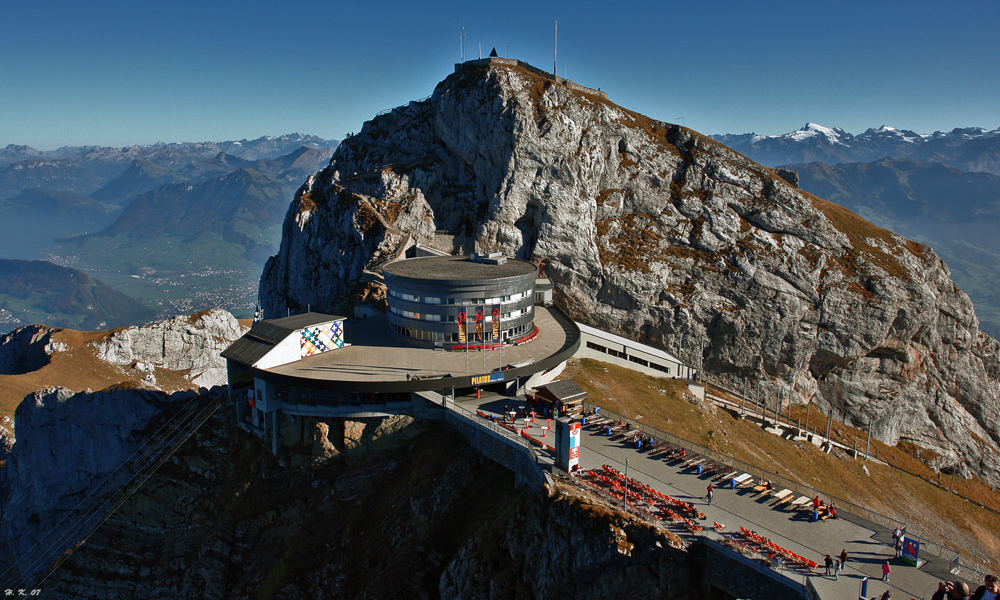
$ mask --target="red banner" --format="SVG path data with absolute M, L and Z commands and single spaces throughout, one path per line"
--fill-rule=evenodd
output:
M 492 308 L 492 315 L 493 337 L 499 341 L 500 335 L 500 327 L 501 309 L 500 305 L 494 305 Z
M 458 328 L 459 342 L 464 343 L 466 342 L 466 325 L 467 315 L 465 309 L 460 309 L 458 313 L 457 319 L 458 323 Z
M 477 340 L 483 340 L 484 307 L 483 306 L 476 306 L 475 318 L 477 335 Z

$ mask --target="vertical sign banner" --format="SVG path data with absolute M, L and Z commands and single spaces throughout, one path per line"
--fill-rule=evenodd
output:
M 464 343 L 466 342 L 466 328 L 467 314 L 465 309 L 460 309 L 457 316 L 458 326 L 458 332 L 459 342 Z
M 483 340 L 483 338 L 484 306 L 476 306 L 475 318 L 477 337 L 478 340 Z
M 555 442 L 556 454 L 556 462 L 558 466 L 571 472 L 579 469 L 580 452 L 581 426 L 580 422 L 574 422 L 566 417 L 559 417 L 552 423 L 555 427 L 556 438 Z
M 917 540 L 904 537 L 902 544 L 902 550 L 901 557 L 903 561 L 915 566 L 919 564 L 918 556 L 919 554 L 919 541 Z
M 500 335 L 500 325 L 501 309 L 500 305 L 493 305 L 491 312 L 492 320 L 493 338 L 499 341 Z
M 567 470 L 571 470 L 579 464 L 580 442 L 580 432 L 581 424 L 578 422 L 570 423 L 569 447 L 567 459 Z

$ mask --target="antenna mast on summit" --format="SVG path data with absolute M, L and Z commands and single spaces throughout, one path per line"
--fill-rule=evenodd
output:
M 556 19 L 555 23 L 554 36 L 554 62 L 553 73 L 554 77 L 557 77 L 557 43 L 558 23 Z
M 460 62 L 465 62 L 465 53 L 464 49 L 466 36 L 465 31 L 464 24 L 464 20 L 463 20 L 461 33 L 460 38 L 460 49 L 461 47 L 460 56 Z

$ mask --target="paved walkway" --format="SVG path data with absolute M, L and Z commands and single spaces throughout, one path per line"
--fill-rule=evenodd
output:
M 706 515 L 704 535 L 717 539 L 723 537 L 710 529 L 713 522 L 726 524 L 726 532 L 739 530 L 740 526 L 753 530 L 777 544 L 820 564 L 815 573 L 807 576 L 796 570 L 782 571 L 789 577 L 804 584 L 809 577 L 823 600 L 856 600 L 860 596 L 862 578 L 869 577 L 866 598 L 878 598 L 887 589 L 892 591 L 894 600 L 930 599 L 940 580 L 956 578 L 947 572 L 947 563 L 934 559 L 918 569 L 896 559 L 889 531 L 841 512 L 841 518 L 811 523 L 807 513 L 772 507 L 769 499 L 755 496 L 751 490 L 733 490 L 717 485 L 711 507 L 704 498 L 710 478 L 661 459 L 650 457 L 646 451 L 638 451 L 616 439 L 609 439 L 593 427 L 584 427 L 581 439 L 580 469 L 599 469 L 605 463 L 624 473 L 628 459 L 628 476 L 670 496 L 693 503 Z M 503 409 L 504 399 L 485 398 L 460 398 L 459 403 L 469 409 L 481 408 L 498 416 Z M 837 578 L 824 575 L 823 558 L 828 552 L 833 558 L 844 549 L 849 555 L 846 567 Z M 545 420 L 537 419 L 527 432 L 540 440 Z M 881 581 L 881 564 L 888 559 L 892 570 L 888 583 Z M 544 440 L 552 444 L 555 436 L 550 432 Z

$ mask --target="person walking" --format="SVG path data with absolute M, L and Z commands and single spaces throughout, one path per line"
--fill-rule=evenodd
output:
M 891 567 L 888 560 L 885 560 L 882 565 L 882 581 L 889 582 L 889 575 L 891 572 Z
M 848 554 L 846 551 L 846 549 L 842 549 L 842 551 L 839 556 L 839 558 L 840 562 L 839 567 L 841 570 L 845 568 L 847 557 L 848 559 Z
M 711 486 L 710 485 L 707 492 L 707 503 L 710 507 L 714 496 L 714 492 Z

